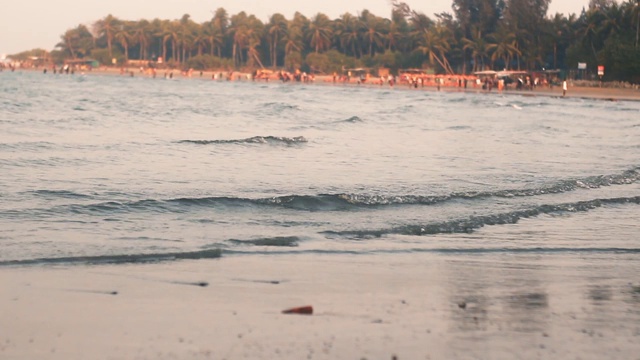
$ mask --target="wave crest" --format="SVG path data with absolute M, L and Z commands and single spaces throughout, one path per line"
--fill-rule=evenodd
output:
M 242 139 L 220 140 L 181 140 L 177 143 L 187 143 L 200 145 L 223 144 L 259 144 L 282 145 L 294 145 L 298 144 L 307 143 L 308 141 L 305 137 L 301 136 L 291 137 L 269 136 L 256 136 L 248 138 Z
M 144 263 L 166 261 L 171 261 L 187 259 L 193 260 L 198 259 L 211 259 L 221 257 L 222 250 L 218 249 L 209 249 L 200 251 L 186 252 L 162 253 L 140 254 L 124 254 L 110 255 L 88 256 L 76 256 L 68 257 L 46 258 L 0 261 L 0 266 L 46 265 L 59 264 L 82 264 L 86 265 L 109 264 L 136 263 Z
M 513 211 L 505 213 L 471 217 L 466 219 L 462 219 L 421 225 L 407 225 L 393 228 L 372 230 L 361 230 L 331 231 L 323 232 L 329 236 L 342 236 L 360 239 L 365 238 L 375 238 L 391 234 L 420 236 L 425 235 L 462 233 L 470 233 L 484 226 L 514 224 L 524 218 L 534 217 L 544 214 L 571 212 L 579 212 L 588 211 L 605 205 L 624 204 L 640 204 L 640 196 L 620 198 L 597 199 L 572 203 L 549 205 L 543 205 L 529 209 Z

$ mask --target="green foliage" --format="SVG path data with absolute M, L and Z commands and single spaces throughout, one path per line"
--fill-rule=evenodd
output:
M 606 79 L 639 81 L 638 52 L 640 45 L 636 34 L 640 34 L 640 4 L 635 0 L 592 0 L 590 8 L 580 14 L 546 16 L 550 0 L 452 0 L 453 15 L 444 12 L 431 18 L 401 2 L 394 0 L 390 19 L 377 16 L 366 10 L 354 15 L 346 13 L 334 20 L 321 13 L 309 18 L 297 12 L 289 20 L 281 14 L 274 14 L 266 24 L 249 13 L 228 14 L 223 8 L 217 9 L 210 20 L 196 24 L 187 13 L 178 20 L 123 20 L 110 15 L 96 21 L 91 32 L 83 25 L 67 30 L 62 36 L 54 59 L 93 57 L 108 65 L 112 56 L 123 62 L 130 59 L 155 60 L 161 56 L 167 67 L 205 69 L 224 67 L 249 70 L 264 67 L 311 70 L 326 73 L 339 72 L 344 68 L 367 67 L 372 69 L 382 67 L 390 68 L 393 72 L 405 68 L 428 68 L 438 73 L 468 72 L 485 69 L 537 70 L 542 67 L 574 70 L 579 62 L 587 62 L 590 70 L 594 72 L 598 63 L 607 65 Z
M 67 57 L 74 59 L 79 58 L 83 58 L 89 55 L 95 46 L 95 42 L 93 36 L 85 25 L 78 25 L 77 27 L 66 31 L 61 37 L 61 42 L 56 45 L 64 52 L 65 52 Z
M 621 41 L 616 37 L 612 37 L 607 40 L 602 54 L 603 60 L 602 64 L 605 64 L 605 75 L 604 80 L 626 79 L 631 82 L 640 83 L 640 48 Z
M 347 56 L 335 50 L 331 50 L 324 53 L 309 53 L 305 59 L 305 63 L 310 71 L 314 73 L 325 73 L 323 74 L 342 73 L 343 68 L 353 68 L 361 66 L 357 58 Z
M 327 73 L 329 66 L 329 59 L 327 55 L 322 53 L 310 53 L 305 57 L 305 62 L 309 69 L 311 73 Z
M 16 54 L 8 55 L 8 57 L 16 61 L 20 61 L 33 60 L 33 58 L 44 59 L 48 58 L 50 56 L 49 55 L 48 51 L 38 48 L 30 50 L 21 52 Z
M 112 53 L 110 56 L 108 49 L 93 49 L 90 54 L 91 58 L 97 61 L 102 65 L 112 65 L 112 59 L 115 58 L 117 59 L 117 63 L 120 64 L 124 62 L 124 55 L 117 49 L 113 49 Z
M 189 58 L 186 63 L 186 68 L 191 68 L 195 70 L 215 70 L 232 68 L 232 63 L 230 59 L 223 59 L 216 56 L 208 55 L 200 55 Z
M 66 54 L 61 50 L 52 50 L 50 53 L 51 61 L 55 64 L 59 65 L 63 63 L 66 57 Z
M 295 51 L 288 54 L 285 59 L 285 67 L 290 71 L 294 71 L 301 68 L 303 63 L 302 60 L 302 54 L 299 52 Z

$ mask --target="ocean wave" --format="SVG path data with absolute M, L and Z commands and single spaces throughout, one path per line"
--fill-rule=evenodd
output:
M 90 198 L 91 196 L 79 193 L 73 191 L 63 190 L 51 190 L 44 189 L 40 190 L 35 190 L 30 192 L 38 196 L 48 197 L 67 198 L 73 199 L 76 198 Z
M 16 260 L 0 261 L 0 266 L 47 265 L 61 264 L 82 265 L 113 264 L 134 263 L 143 263 L 189 259 L 193 260 L 198 259 L 211 259 L 221 257 L 222 250 L 218 249 L 203 250 L 188 252 L 159 253 L 139 254 L 125 254 L 109 255 L 87 256 L 76 256 L 32 259 Z
M 277 102 L 271 102 L 263 104 L 263 107 L 266 108 L 274 110 L 278 112 L 280 112 L 288 110 L 300 110 L 299 106 L 285 103 Z
M 359 123 L 364 121 L 360 118 L 361 117 L 356 116 L 352 116 L 348 118 L 336 121 L 336 123 Z
M 314 249 L 289 249 L 262 251 L 235 249 L 225 249 L 223 253 L 231 255 L 293 255 L 297 254 L 350 255 L 389 254 L 418 253 L 431 253 L 447 255 L 466 254 L 464 255 L 503 254 L 562 254 L 566 253 L 589 254 L 600 254 L 604 253 L 623 254 L 636 254 L 640 253 L 640 248 L 604 247 L 495 247 L 475 247 L 455 248 L 409 248 L 387 249 L 354 250 Z
M 0 151 L 8 150 L 13 151 L 19 150 L 20 151 L 33 151 L 38 152 L 44 150 L 49 150 L 54 149 L 57 145 L 51 142 L 41 141 L 23 141 L 25 142 L 7 143 L 0 143 Z
M 387 229 L 365 230 L 329 231 L 322 232 L 330 237 L 335 236 L 359 239 L 376 238 L 391 234 L 420 236 L 440 234 L 471 233 L 485 226 L 513 224 L 524 218 L 536 217 L 543 214 L 584 212 L 607 205 L 630 204 L 640 204 L 640 196 L 628 197 L 600 199 L 570 203 L 551 205 L 543 205 L 528 209 L 514 211 L 498 214 L 475 216 L 469 218 L 419 225 L 406 225 Z
M 259 144 L 282 145 L 294 145 L 298 144 L 307 143 L 308 141 L 304 136 L 290 137 L 266 136 L 255 136 L 248 138 L 242 139 L 220 140 L 181 140 L 177 143 L 187 143 L 200 145 L 223 144 Z
M 568 180 L 562 180 L 552 185 L 520 189 L 510 189 L 481 192 L 459 192 L 441 195 L 397 195 L 344 193 L 308 195 L 288 195 L 264 198 L 248 198 L 221 196 L 165 199 L 146 199 L 131 201 L 110 201 L 88 204 L 66 204 L 47 209 L 34 209 L 20 210 L 27 216 L 67 213 L 93 215 L 107 215 L 117 213 L 144 212 L 171 213 L 186 213 L 193 207 L 215 208 L 220 207 L 274 207 L 305 211 L 349 211 L 366 208 L 413 205 L 426 206 L 461 200 L 470 201 L 497 198 L 531 197 L 569 192 L 579 189 L 595 189 L 608 186 L 631 184 L 640 181 L 640 167 L 619 174 L 592 176 Z M 89 196 L 66 190 L 47 190 L 41 189 L 34 192 L 38 196 L 69 198 L 90 198 Z M 0 212 L 0 216 L 19 217 L 21 212 L 15 211 Z
M 284 236 L 280 237 L 274 237 L 262 238 L 247 240 L 242 240 L 232 239 L 228 240 L 228 241 L 237 245 L 246 245 L 263 246 L 286 247 L 293 247 L 298 246 L 299 238 L 295 236 Z

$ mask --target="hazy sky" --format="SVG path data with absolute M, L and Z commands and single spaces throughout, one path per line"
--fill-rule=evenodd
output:
M 355 14 L 364 9 L 368 10 L 378 16 L 389 17 L 391 6 L 389 0 L 328 0 L 296 2 L 287 0 L 159 0 L 152 1 L 142 0 L 16 0 L 8 3 L 1 7 L 0 16 L 0 55 L 14 53 L 35 48 L 53 49 L 65 31 L 80 24 L 90 24 L 110 13 L 119 18 L 130 20 L 161 18 L 162 19 L 177 19 L 187 12 L 195 22 L 202 22 L 211 18 L 212 12 L 219 7 L 225 8 L 230 15 L 243 10 L 265 21 L 274 13 L 281 13 L 290 20 L 295 11 L 299 11 L 307 17 L 311 17 L 321 11 L 333 19 L 346 12 Z M 435 13 L 446 11 L 451 13 L 451 0 L 405 0 L 413 9 L 423 12 L 431 17 Z M 550 13 L 579 13 L 587 5 L 589 0 L 551 0 Z

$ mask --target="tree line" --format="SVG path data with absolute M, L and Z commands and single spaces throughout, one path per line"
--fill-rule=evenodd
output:
M 578 69 L 578 63 L 586 63 L 588 70 L 594 73 L 598 65 L 606 66 L 605 80 L 640 81 L 640 0 L 591 0 L 588 7 L 577 14 L 547 16 L 550 0 L 452 0 L 452 13 L 444 12 L 430 17 L 402 2 L 393 0 L 390 18 L 379 17 L 365 9 L 355 15 L 348 12 L 333 20 L 321 12 L 309 18 L 297 11 L 290 20 L 280 13 L 273 14 L 266 23 L 243 11 L 230 16 L 224 8 L 217 9 L 210 20 L 198 24 L 187 14 L 176 20 L 161 19 L 130 21 L 108 15 L 90 26 L 80 25 L 65 32 L 50 57 L 59 62 L 68 59 L 93 58 L 104 64 L 111 64 L 114 58 L 119 65 L 131 60 L 161 61 L 167 66 L 186 69 L 254 69 L 258 68 L 289 69 L 302 69 L 309 72 L 330 73 L 347 68 L 362 67 L 371 68 L 386 67 L 393 71 L 403 68 L 424 68 L 439 74 L 458 73 L 464 74 L 480 70 L 504 70 Z

